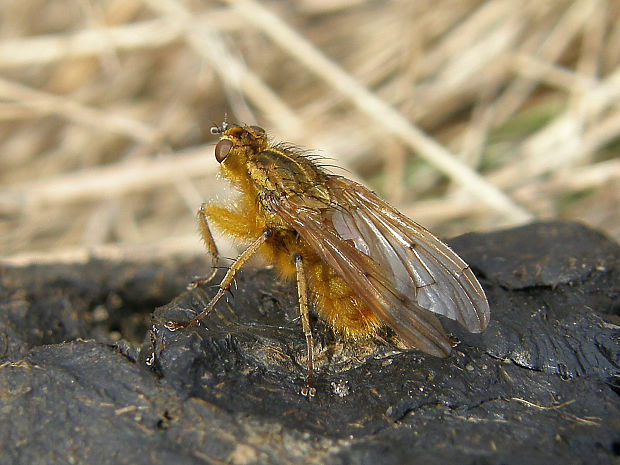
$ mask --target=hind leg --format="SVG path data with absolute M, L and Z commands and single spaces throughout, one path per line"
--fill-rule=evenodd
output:
M 306 397 L 312 397 L 316 395 L 316 388 L 314 387 L 313 372 L 313 354 L 314 346 L 309 317 L 308 298 L 307 293 L 308 293 L 306 277 L 303 267 L 302 257 L 297 253 L 294 258 L 296 270 L 297 284 L 299 304 L 299 310 L 302 327 L 306 340 L 307 352 L 307 362 L 308 360 L 306 385 L 301 389 L 301 394 Z

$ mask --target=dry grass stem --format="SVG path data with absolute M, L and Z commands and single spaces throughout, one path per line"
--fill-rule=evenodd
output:
M 258 3 L 251 0 L 235 0 L 230 2 L 241 15 L 258 27 L 284 49 L 313 72 L 351 100 L 357 107 L 388 133 L 398 136 L 413 150 L 443 173 L 465 187 L 482 201 L 499 210 L 504 211 L 516 221 L 526 221 L 532 218 L 530 214 L 511 200 L 507 196 L 484 180 L 484 178 L 457 159 L 433 139 L 411 123 L 388 103 L 376 96 L 274 15 L 270 13 Z
M 158 0 L 35 2 L 3 2 L 0 55 L 0 261 L 21 265 L 41 261 L 82 261 L 91 256 L 109 259 L 164 257 L 204 254 L 195 223 L 195 213 L 201 202 L 231 196 L 224 183 L 214 181 L 218 169 L 209 128 L 225 119 L 264 126 L 275 138 L 309 148 L 335 166 L 332 171 L 366 183 L 419 222 L 443 236 L 522 223 L 537 218 L 579 218 L 620 239 L 620 156 L 620 4 L 609 0 L 527 0 L 517 6 L 511 0 L 412 2 L 308 1 L 284 3 L 249 0 L 204 1 Z

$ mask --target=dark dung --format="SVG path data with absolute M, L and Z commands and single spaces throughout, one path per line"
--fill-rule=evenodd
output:
M 305 372 L 305 342 L 297 319 L 295 284 L 279 282 L 273 271 L 247 268 L 238 276 L 236 290 L 196 327 L 171 333 L 162 326 L 168 319 L 186 319 L 198 312 L 216 290 L 208 286 L 185 292 L 185 282 L 208 268 L 209 259 L 184 263 L 113 263 L 94 261 L 81 265 L 43 265 L 24 268 L 0 267 L 0 463 L 132 463 L 336 464 L 497 463 L 611 463 L 620 457 L 620 405 L 618 381 L 620 310 L 620 247 L 603 235 L 575 222 L 548 222 L 486 234 L 470 234 L 447 241 L 469 263 L 481 281 L 491 304 L 492 320 L 486 332 L 476 336 L 445 320 L 444 325 L 458 343 L 451 358 L 439 359 L 414 351 L 402 352 L 383 342 L 345 343 L 314 319 L 318 396 L 309 401 L 298 394 Z

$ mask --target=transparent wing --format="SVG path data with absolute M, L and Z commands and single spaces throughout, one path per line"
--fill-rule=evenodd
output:
M 333 210 L 332 223 L 342 239 L 352 239 L 358 248 L 371 257 L 393 276 L 396 289 L 406 295 L 413 295 L 418 305 L 433 312 L 455 320 L 472 332 L 482 332 L 486 327 L 490 318 L 489 305 L 483 290 L 470 268 L 458 255 L 426 229 L 406 217 L 365 188 L 344 178 L 332 178 L 332 191 L 338 191 L 348 208 Z
M 333 176 L 328 181 L 333 201 L 328 205 L 317 199 L 300 196 L 286 198 L 276 197 L 268 199 L 273 210 L 294 228 L 311 248 L 330 266 L 335 270 L 383 323 L 391 327 L 407 345 L 437 356 L 448 356 L 451 350 L 449 341 L 433 313 L 444 315 L 457 320 L 472 332 L 482 331 L 489 321 L 489 309 L 484 292 L 468 266 L 448 247 L 423 228 L 402 215 L 364 187 L 345 178 Z

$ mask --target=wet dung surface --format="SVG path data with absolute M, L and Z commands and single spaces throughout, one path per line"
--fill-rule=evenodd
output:
M 217 289 L 207 286 L 186 292 L 185 283 L 208 266 L 209 259 L 187 263 L 51 265 L 0 269 L 0 463 L 235 463 L 401 464 L 406 463 L 612 463 L 620 455 L 620 403 L 618 381 L 620 310 L 620 248 L 604 236 L 580 224 L 555 221 L 487 234 L 470 234 L 447 241 L 472 266 L 490 300 L 492 320 L 485 334 L 473 335 L 443 319 L 444 326 L 458 343 L 451 357 L 443 360 L 414 351 L 400 351 L 383 342 L 345 343 L 314 319 L 318 395 L 309 401 L 298 394 L 305 375 L 305 342 L 296 313 L 296 291 L 293 283 L 280 283 L 271 270 L 243 269 L 237 280 L 237 289 L 196 327 L 170 332 L 161 324 L 170 319 L 187 319 L 198 313 Z

